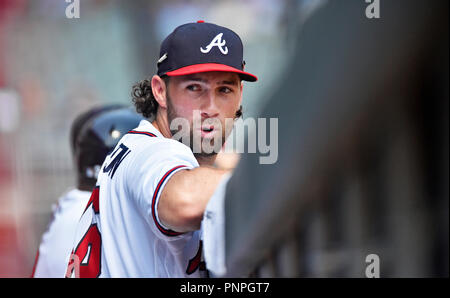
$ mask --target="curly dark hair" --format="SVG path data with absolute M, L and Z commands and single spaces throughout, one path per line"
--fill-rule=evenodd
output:
M 151 78 L 149 79 L 145 79 L 135 84 L 132 88 L 132 100 L 136 108 L 137 112 L 142 114 L 144 117 L 149 118 L 152 116 L 156 115 L 156 112 L 159 105 L 154 96 L 152 91 L 151 82 Z M 169 76 L 163 76 L 162 78 L 166 85 L 167 86 L 169 82 Z
M 151 78 L 149 79 L 145 79 L 137 83 L 132 87 L 132 93 L 131 91 L 132 98 L 132 102 L 134 103 L 137 112 L 142 114 L 145 118 L 149 118 L 156 115 L 157 110 L 159 105 L 154 96 L 152 91 L 151 82 Z M 238 118 L 242 116 L 242 104 L 236 112 L 235 117 Z M 166 76 L 161 76 L 167 87 L 170 81 L 170 77 Z

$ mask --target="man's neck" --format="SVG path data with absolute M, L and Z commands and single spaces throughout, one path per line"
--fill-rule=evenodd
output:
M 194 154 L 195 157 L 200 166 L 206 166 L 213 167 L 217 156 L 217 154 L 212 155 Z
M 165 123 L 168 123 L 166 119 L 164 119 L 164 115 L 157 115 L 152 123 L 152 124 L 164 137 L 168 138 L 172 138 L 172 134 L 169 128 Z M 198 162 L 200 166 L 210 166 L 210 167 L 214 166 L 215 160 L 216 160 L 217 154 L 212 155 L 194 154 L 194 155 Z
M 159 114 L 157 114 L 154 121 L 150 123 L 166 138 L 171 138 L 172 136 L 169 126 L 167 125 L 168 121 L 165 115 Z

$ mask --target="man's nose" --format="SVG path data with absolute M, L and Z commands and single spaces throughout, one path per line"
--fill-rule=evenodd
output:
M 218 116 L 219 114 L 219 108 L 218 108 L 215 95 L 211 92 L 207 94 L 205 99 L 201 108 L 201 117 L 204 118 L 213 118 Z

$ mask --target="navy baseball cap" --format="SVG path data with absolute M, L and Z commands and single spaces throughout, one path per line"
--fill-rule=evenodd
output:
M 166 75 L 169 76 L 179 76 L 197 73 L 215 71 L 232 72 L 238 74 L 242 80 L 253 82 L 257 80 L 256 76 L 244 71 L 245 62 L 243 59 L 243 45 L 241 39 L 236 33 L 229 29 L 215 24 L 199 21 L 196 23 L 190 23 L 179 26 L 162 42 L 160 50 L 160 58 L 157 64 L 158 69 L 156 73 L 160 76 Z

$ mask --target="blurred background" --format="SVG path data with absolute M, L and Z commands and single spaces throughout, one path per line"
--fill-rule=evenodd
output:
M 53 205 L 64 192 L 75 184 L 69 145 L 69 129 L 76 116 L 91 107 L 104 103 L 131 104 L 131 88 L 133 84 L 155 73 L 160 43 L 177 25 L 203 20 L 225 26 L 237 32 L 243 40 L 246 70 L 258 76 L 259 82 L 244 84 L 244 118 L 263 114 L 267 117 L 282 117 L 283 113 L 264 114 L 264 109 L 280 97 L 279 86 L 287 80 L 286 74 L 290 74 L 292 89 L 281 97 L 286 103 L 301 103 L 293 79 L 301 79 L 291 70 L 301 52 L 301 34 L 305 24 L 319 11 L 326 9 L 329 3 L 323 0 L 226 0 L 222 1 L 200 0 L 137 0 L 131 1 L 109 0 L 80 0 L 80 18 L 68 19 L 65 13 L 68 4 L 63 0 L 0 0 L 0 277 L 30 277 L 40 239 L 50 220 Z M 440 165 L 437 170 L 447 181 L 430 186 L 437 190 L 431 195 L 443 200 L 439 207 L 447 207 L 447 212 L 442 214 L 442 230 L 448 237 L 448 113 L 440 116 L 443 122 L 429 128 L 434 131 L 436 127 L 446 130 L 430 141 L 440 145 L 444 135 L 443 147 L 446 153 L 437 150 Z M 327 169 L 329 183 L 324 184 L 322 179 L 315 185 L 323 185 L 321 196 L 331 198 L 338 196 L 345 190 L 354 196 L 353 188 L 344 188 L 337 177 L 343 177 L 340 172 Z M 236 275 L 247 275 L 270 259 L 273 246 L 268 244 L 267 249 L 257 254 L 260 258 L 235 271 Z M 341 41 L 334 39 L 335 44 L 326 44 L 329 31 L 319 31 L 308 37 L 317 41 L 316 46 L 328 49 L 330 54 Z M 441 268 L 438 275 L 448 275 L 448 243 L 440 238 L 435 249 L 426 253 L 447 257 L 447 267 Z M 302 106 L 292 105 L 299 117 L 310 120 L 304 127 L 315 127 L 318 119 L 306 108 L 302 113 Z M 371 142 L 361 141 L 364 145 L 377 147 L 383 141 L 383 130 L 370 133 Z M 351 11 L 359 16 L 359 20 L 370 22 L 364 15 L 367 5 L 364 1 L 350 0 L 359 9 Z M 419 167 L 413 169 L 419 173 L 415 179 L 434 179 L 437 171 L 428 172 Z M 256 248 L 249 246 L 248 250 L 233 254 L 230 246 L 230 259 L 238 260 Z M 287 276 L 323 276 L 313 270 L 302 270 Z M 448 38 L 446 48 L 439 53 L 446 63 L 448 80 Z M 437 107 L 448 107 L 448 82 L 446 92 Z M 311 67 L 310 71 L 317 84 L 323 79 Z M 413 164 L 422 158 L 415 155 L 403 162 Z M 391 154 L 403 155 L 402 147 L 394 147 L 398 152 L 391 152 L 387 157 L 394 158 Z M 370 173 L 376 161 L 370 160 L 365 169 Z M 365 117 L 358 109 L 350 110 L 353 116 Z M 342 14 L 338 21 L 345 25 L 349 15 Z M 289 142 L 280 135 L 280 145 L 288 146 Z M 380 185 L 367 185 L 369 193 Z M 341 30 L 353 32 L 350 24 Z M 333 68 L 335 60 L 326 59 Z M 360 136 L 357 132 L 353 137 L 360 141 Z M 239 220 L 239 213 L 230 217 Z M 351 123 L 358 127 L 362 122 Z M 285 152 L 280 148 L 280 158 Z M 381 191 L 374 195 L 384 196 Z M 324 82 L 330 79 L 324 75 Z M 315 211 L 323 210 L 315 206 Z M 321 123 L 328 121 L 323 117 Z

